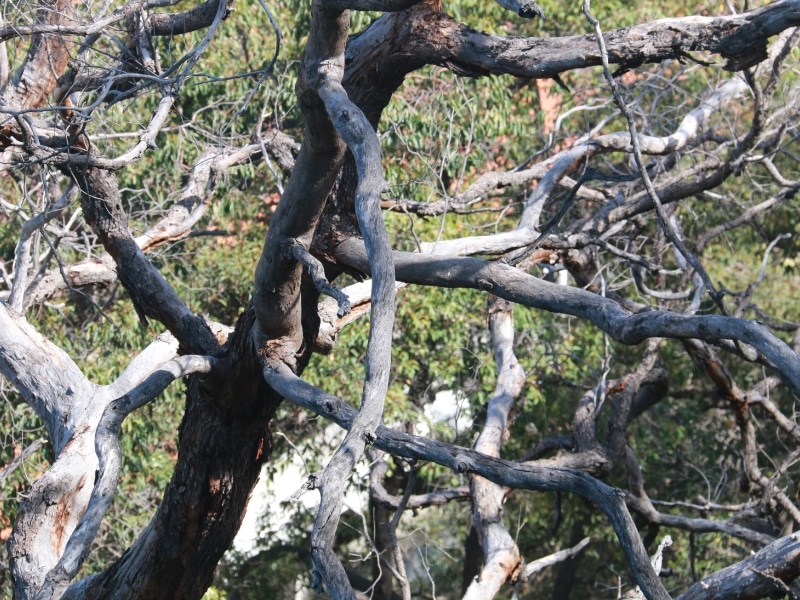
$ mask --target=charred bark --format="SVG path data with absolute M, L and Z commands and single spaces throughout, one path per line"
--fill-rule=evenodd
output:
M 251 308 L 243 315 L 225 347 L 218 354 L 218 368 L 208 375 L 192 377 L 189 382 L 185 414 L 179 432 L 179 459 L 158 511 L 134 544 L 116 563 L 104 572 L 76 583 L 67 592 L 63 598 L 150 598 L 155 599 L 200 598 L 211 583 L 217 563 L 232 541 L 240 525 L 249 496 L 258 478 L 261 466 L 272 450 L 269 424 L 281 398 L 267 387 L 260 375 L 260 362 L 253 350 L 252 333 L 254 314 Z

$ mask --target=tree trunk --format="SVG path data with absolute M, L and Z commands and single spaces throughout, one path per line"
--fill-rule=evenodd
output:
M 187 392 L 186 411 L 180 429 L 178 462 L 161 504 L 152 521 L 130 549 L 110 568 L 73 586 L 64 598 L 142 598 L 170 600 L 177 598 L 200 598 L 211 583 L 218 561 L 231 544 L 241 523 L 246 505 L 263 463 L 273 449 L 268 425 L 281 399 L 265 384 L 250 338 L 255 315 L 251 309 L 244 314 L 219 357 L 223 367 L 206 377 L 195 376 L 190 379 Z

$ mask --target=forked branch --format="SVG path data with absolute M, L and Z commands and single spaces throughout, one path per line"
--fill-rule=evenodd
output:
M 112 501 L 119 482 L 122 463 L 122 453 L 119 436 L 122 422 L 129 414 L 153 400 L 170 384 L 177 379 L 195 373 L 208 373 L 215 364 L 213 357 L 186 355 L 174 359 L 162 365 L 143 381 L 124 395 L 111 401 L 101 416 L 95 435 L 95 448 L 99 464 L 89 503 L 77 526 L 71 535 L 57 564 L 47 575 L 40 591 L 36 596 L 37 600 L 56 600 L 61 597 L 87 557 L 105 515 Z

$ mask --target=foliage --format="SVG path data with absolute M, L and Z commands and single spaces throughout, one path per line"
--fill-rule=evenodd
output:
M 626 129 L 598 68 L 568 72 L 555 84 L 506 76 L 469 79 L 434 65 L 410 74 L 385 111 L 379 127 L 389 197 L 396 201 L 431 204 L 463 194 L 486 170 L 510 171 L 538 154 L 552 157 L 582 136 Z M 283 34 L 278 58 L 272 63 L 277 41 L 258 2 L 235 7 L 185 86 L 152 152 L 118 172 L 119 184 L 134 236 L 146 231 L 178 197 L 199 157 L 209 148 L 233 148 L 272 128 L 300 138 L 302 119 L 294 93 L 301 56 L 310 22 L 310 1 L 268 3 Z M 453 392 L 473 424 L 438 423 L 430 437 L 469 447 L 478 435 L 497 381 L 491 337 L 486 329 L 486 294 L 475 290 L 411 287 L 399 293 L 386 424 L 405 431 L 429 427 L 422 417 L 439 392 Z M 752 502 L 754 492 L 743 486 L 739 425 L 727 400 L 697 369 L 678 341 L 662 341 L 658 363 L 668 371 L 669 395 L 629 425 L 627 441 L 640 462 L 651 499 L 734 505 Z M 192 311 L 231 325 L 251 301 L 253 274 L 284 176 L 255 160 L 228 170 L 218 183 L 212 205 L 191 237 L 173 240 L 147 254 Z M 526 375 L 501 456 L 517 461 L 546 436 L 571 436 L 576 404 L 583 394 L 606 381 L 622 380 L 642 362 L 641 349 L 623 346 L 585 320 L 516 306 L 514 351 Z M 737 315 L 753 319 L 768 315 L 783 340 L 790 344 L 800 321 L 797 204 L 789 202 L 708 242 L 701 256 L 711 280 L 728 292 Z M 119 489 L 82 574 L 98 572 L 127 549 L 154 513 L 177 459 L 177 432 L 184 410 L 185 387 L 176 384 L 124 422 L 121 438 L 124 461 Z M 125 291 L 117 284 L 63 294 L 29 311 L 28 318 L 71 356 L 93 383 L 110 384 L 161 329 L 154 321 L 142 327 Z M 593 542 L 581 559 L 572 594 L 596 598 L 613 596 L 627 566 L 611 526 L 583 499 L 515 491 L 506 496 L 505 521 L 527 561 L 568 546 L 590 531 Z M 310 586 L 306 538 L 314 516 L 303 504 L 268 506 L 260 524 L 264 542 L 249 553 L 230 553 L 208 598 L 294 597 L 294 590 Z M 469 512 L 465 502 L 403 515 L 400 526 L 415 597 L 456 597 L 460 590 Z M 692 298 L 666 299 L 647 295 L 630 274 L 632 266 L 619 258 L 622 249 L 658 265 L 642 277 L 661 293 L 690 285 L 656 219 L 649 214 L 635 217 L 610 247 L 598 244 L 590 252 L 604 290 L 651 309 L 687 310 Z M 709 88 L 727 74 L 674 60 L 622 73 L 620 82 L 644 134 L 669 135 Z M 512 230 L 534 183 L 497 191 L 479 210 L 422 216 L 397 209 L 384 215 L 394 249 L 416 251 L 421 243 Z M 754 167 L 724 181 L 712 191 L 686 199 L 673 213 L 686 239 L 693 240 L 780 189 L 763 167 Z M 577 4 L 541 2 L 547 19 L 530 21 L 503 14 L 498 6 L 472 0 L 456 0 L 444 9 L 467 26 L 500 35 L 546 37 L 591 31 Z M 272 423 L 277 445 L 264 471 L 274 477 L 301 455 L 306 473 L 321 470 L 341 438 L 293 405 L 284 402 Z M 366 316 L 341 332 L 331 354 L 313 356 L 305 380 L 356 406 L 361 396 L 370 319 Z M 675 542 L 667 554 L 668 588 L 678 590 L 748 554 L 753 545 L 718 534 L 670 530 Z M 111 105 L 85 126 L 101 154 L 120 155 L 146 124 L 160 97 L 152 90 Z M 710 3 L 639 4 L 622 0 L 598 5 L 596 15 L 606 30 L 658 18 L 724 10 Z M 5 383 L 0 423 L 4 436 L 1 465 L 44 434 L 40 420 Z M 0 538 L 7 539 L 20 497 L 54 457 L 46 445 L 2 483 L 0 494 Z M 372 576 L 369 509 L 348 515 L 336 547 L 362 576 Z M 32 168 L 15 178 L 2 177 L 3 194 L 25 210 L 43 209 L 50 196 L 33 185 L 43 174 Z M 66 264 L 101 253 L 90 225 L 64 216 L 59 223 L 73 232 L 57 256 Z M 609 202 L 634 170 L 624 153 L 607 154 L 592 185 Z M 737 101 L 712 117 L 716 134 L 745 138 L 755 117 L 749 104 Z M 416 494 L 468 484 L 468 477 L 433 464 L 417 465 Z M 156 46 L 162 64 L 171 64 L 196 47 L 204 32 L 159 39 Z M 22 218 L 7 208 L 0 222 L 0 259 L 11 265 Z M 765 377 L 762 365 L 729 360 L 730 375 L 743 390 L 756 387 Z M 761 455 L 785 455 L 786 434 L 774 435 L 771 422 L 756 423 Z M 557 568 L 519 585 L 521 597 L 537 597 L 556 586 Z M 576 200 L 554 233 L 598 211 L 598 200 Z M 774 155 L 781 173 L 796 168 L 796 138 Z M 779 94 L 796 92 L 798 50 L 794 48 Z M 400 460 L 392 463 L 390 491 L 400 496 L 407 481 Z M 641 520 L 648 551 L 654 551 L 664 532 Z M 563 189 L 545 205 L 543 222 L 555 215 L 568 193 Z M 603 477 L 611 484 L 625 486 L 626 471 L 621 463 Z M 351 31 L 365 30 L 378 14 L 355 13 Z M 366 499 L 366 470 L 353 476 L 351 484 Z M 792 394 L 779 387 L 773 397 L 789 413 Z M 794 473 L 781 472 L 778 486 L 793 491 Z M 689 169 L 703 152 L 676 157 Z M 50 231 L 37 239 L 37 252 L 46 253 Z M 531 272 L 552 278 L 548 265 L 538 264 Z M 279 513 L 291 514 L 285 527 L 275 527 Z M 91 60 L 107 67 L 101 46 Z M 699 313 L 713 313 L 713 303 L 705 298 Z M 2 576 L 3 596 L 10 595 L 10 580 Z M 775 529 L 777 513 L 762 524 Z

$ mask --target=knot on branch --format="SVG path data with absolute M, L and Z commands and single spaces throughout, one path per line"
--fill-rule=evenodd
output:
M 544 10 L 535 2 L 524 1 L 520 3 L 517 13 L 520 17 L 530 19 L 535 17 L 544 18 Z
M 302 485 L 299 489 L 290 496 L 289 500 L 297 500 L 308 491 L 318 489 L 319 485 L 319 478 L 317 474 L 313 473 L 308 476 L 308 478 Z M 313 550 L 313 543 L 312 548 Z
M 459 473 L 468 473 L 473 470 L 473 466 L 471 460 L 466 456 L 461 456 L 456 459 L 455 470 Z
M 337 115 L 337 119 L 343 123 L 348 123 L 352 120 L 352 116 L 350 112 L 347 108 L 342 108 Z

